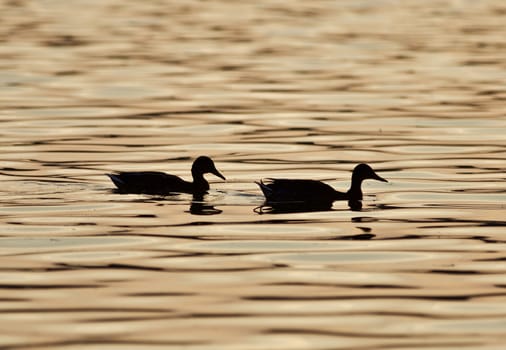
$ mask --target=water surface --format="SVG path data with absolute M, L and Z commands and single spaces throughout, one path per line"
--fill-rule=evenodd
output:
M 0 51 L 0 182 L 0 306 L 0 347 L 7 350 L 20 349 L 320 349 L 503 349 L 506 330 L 505 158 L 505 5 L 500 1 L 308 1 L 239 3 L 223 1 L 142 2 L 74 1 L 1 2 Z M 367 162 L 390 183 L 364 182 L 364 209 L 352 212 L 345 203 L 335 202 L 331 211 L 271 214 L 254 211 L 264 200 L 255 182 L 266 176 L 321 179 L 340 190 L 347 190 L 354 165 Z M 211 156 L 228 181 L 208 176 L 212 189 L 202 202 L 193 202 L 190 194 L 162 197 L 115 194 L 105 173 L 120 170 L 168 171 L 188 179 L 192 160 L 203 153 Z

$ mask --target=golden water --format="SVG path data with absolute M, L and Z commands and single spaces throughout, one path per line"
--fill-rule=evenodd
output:
M 0 311 L 0 349 L 289 349 L 461 349 L 500 350 L 506 345 L 505 133 L 506 129 L 506 5 L 501 1 L 240 1 L 6 1 L 0 1 Z M 364 210 L 351 212 L 344 203 L 336 202 L 332 211 L 260 215 L 253 211 L 264 199 L 254 182 L 265 176 L 321 179 L 341 190 L 348 188 L 351 168 L 360 161 L 369 163 L 390 183 L 364 182 Z M 212 157 L 228 182 L 209 176 L 212 188 L 204 203 L 192 203 L 189 194 L 165 198 L 115 194 L 105 173 L 117 170 L 161 170 L 188 178 L 192 159 L 204 153 Z

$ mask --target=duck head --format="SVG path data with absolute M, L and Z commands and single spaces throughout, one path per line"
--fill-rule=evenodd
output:
M 387 180 L 381 177 L 375 173 L 375 171 L 368 165 L 363 163 L 358 165 L 354 168 L 352 175 L 352 183 L 360 183 L 364 180 L 368 179 L 372 179 L 383 182 L 388 182 Z
M 192 166 L 192 174 L 197 175 L 201 175 L 200 176 L 206 173 L 210 173 L 225 180 L 227 179 L 216 169 L 216 168 L 214 163 L 211 158 L 210 158 L 206 156 L 199 156 L 194 162 Z
M 362 181 L 368 179 L 372 179 L 384 182 L 388 182 L 387 180 L 377 175 L 374 171 L 369 165 L 365 164 L 360 164 L 355 167 L 353 171 L 352 176 L 351 186 L 347 193 L 347 199 L 353 203 L 357 202 L 362 200 L 363 196 L 361 188 Z

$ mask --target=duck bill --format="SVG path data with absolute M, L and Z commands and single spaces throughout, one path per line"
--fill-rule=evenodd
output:
M 224 180 L 226 180 L 226 179 L 217 169 L 213 169 L 213 171 L 211 171 L 212 174 Z
M 388 182 L 387 180 L 381 177 L 375 173 L 374 172 L 374 176 L 373 179 L 383 182 Z

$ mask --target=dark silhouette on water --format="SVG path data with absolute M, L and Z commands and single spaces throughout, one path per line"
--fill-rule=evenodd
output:
M 204 201 L 204 195 L 202 194 L 194 194 L 192 201 L 190 205 L 189 212 L 194 215 L 214 215 L 221 214 L 223 211 L 220 209 L 215 208 L 214 206 Z
M 151 194 L 156 195 L 166 195 L 176 193 L 188 193 L 196 195 L 200 195 L 206 193 L 209 189 L 209 184 L 203 175 L 207 173 L 213 174 L 225 180 L 225 177 L 217 170 L 213 161 L 208 156 L 199 156 L 193 163 L 191 171 L 193 179 L 193 182 L 186 181 L 177 176 L 160 172 L 149 171 L 145 172 L 121 172 L 114 174 L 107 174 L 118 189 L 118 192 L 123 193 Z
M 330 186 L 320 181 L 312 180 L 288 179 L 276 179 L 270 178 L 265 181 L 256 182 L 260 187 L 266 199 L 263 207 L 271 207 L 270 212 L 288 212 L 329 210 L 332 206 L 333 202 L 339 200 L 347 200 L 349 205 L 352 210 L 361 210 L 363 195 L 361 187 L 362 182 L 367 179 L 372 179 L 384 182 L 389 182 L 376 174 L 372 168 L 366 164 L 359 164 L 353 170 L 350 189 L 346 192 L 341 192 L 337 191 Z

